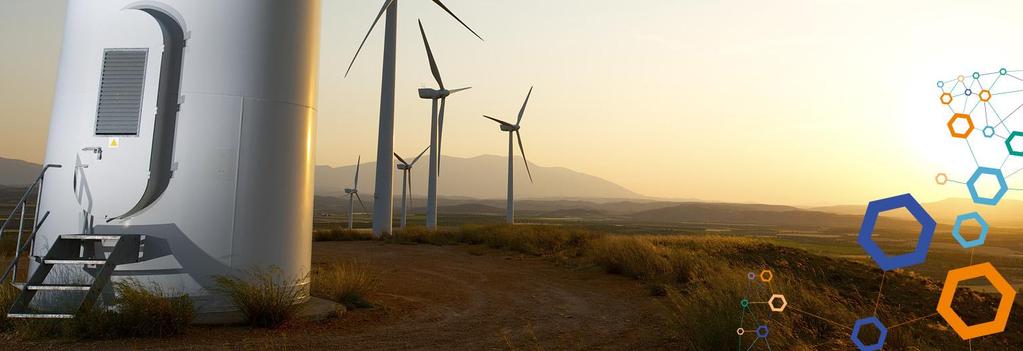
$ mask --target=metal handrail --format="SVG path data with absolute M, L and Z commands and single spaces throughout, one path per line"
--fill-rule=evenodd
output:
M 0 282 L 4 281 L 11 271 L 16 271 L 18 260 L 22 252 L 34 241 L 36 233 L 50 213 L 48 211 L 42 218 L 38 217 L 43 185 L 44 176 L 50 168 L 62 168 L 62 165 L 56 164 L 47 164 L 43 168 L 39 175 L 31 185 L 26 190 L 10 213 L 0 225 L 0 240 L 2 240 L 4 232 L 16 214 L 20 210 L 18 233 L 15 245 L 15 252 L 11 263 L 7 270 L 3 274 Z M 24 227 L 25 213 L 28 203 L 28 197 L 32 193 L 33 189 L 37 190 L 37 198 L 31 234 L 26 238 L 24 246 L 22 243 L 22 236 Z M 11 276 L 11 282 L 15 283 L 16 273 Z
M 18 259 L 25 250 L 29 248 L 35 237 L 38 231 L 38 230 L 48 217 L 50 213 L 48 210 L 33 229 L 32 233 L 28 236 L 23 244 L 17 243 L 21 246 L 16 249 L 14 258 L 0 278 L 0 283 L 7 279 L 9 274 L 11 277 L 11 282 L 15 284 L 16 271 Z

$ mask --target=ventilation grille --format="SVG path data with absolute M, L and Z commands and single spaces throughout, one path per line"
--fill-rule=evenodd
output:
M 104 55 L 95 131 L 95 135 L 137 135 L 139 131 L 139 125 L 148 51 L 144 49 L 118 50 L 106 50 Z

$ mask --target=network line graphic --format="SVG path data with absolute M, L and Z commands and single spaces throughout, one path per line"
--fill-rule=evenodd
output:
M 946 173 L 936 174 L 935 181 L 940 185 L 951 183 L 964 185 L 974 203 L 981 206 L 997 206 L 1008 192 L 1022 190 L 1009 187 L 1007 180 L 1023 171 L 1023 132 L 1014 123 L 1014 118 L 1023 106 L 1023 80 L 1019 77 L 1023 72 L 1002 68 L 995 72 L 960 75 L 953 79 L 937 82 L 938 94 L 937 101 L 948 108 L 946 123 L 950 138 L 962 140 L 972 157 L 972 175 L 966 180 L 951 179 Z M 969 343 L 972 350 L 972 339 L 1004 332 L 1016 295 L 1015 290 L 990 262 L 974 263 L 974 251 L 986 242 L 990 225 L 977 211 L 957 215 L 951 234 L 964 251 L 968 251 L 970 259 L 968 266 L 948 271 L 935 309 L 936 313 L 888 327 L 876 315 L 864 317 L 856 322 L 849 337 L 860 351 L 882 350 L 890 329 L 937 316 L 941 316 L 952 330 Z M 881 285 L 878 290 L 878 302 L 884 291 L 884 281 L 889 271 L 920 265 L 925 262 L 937 223 L 910 193 L 869 202 L 857 239 L 860 245 L 883 271 Z M 912 252 L 894 256 L 888 255 L 877 245 L 872 237 L 880 213 L 900 209 L 907 209 L 920 226 L 916 247 Z M 978 278 L 985 278 L 1001 296 L 994 320 L 969 326 L 952 307 L 960 282 Z M 975 239 L 967 239 L 961 232 L 964 223 L 973 223 L 980 227 L 980 232 Z M 877 340 L 865 341 L 860 338 L 860 331 L 868 326 L 881 332 Z M 982 187 L 977 184 L 984 179 L 998 188 Z
M 759 344 L 770 351 L 770 322 L 773 314 L 789 310 L 837 325 L 846 330 L 853 344 L 861 351 L 877 351 L 883 349 L 891 330 L 940 316 L 951 329 L 972 348 L 973 339 L 1004 332 L 1016 297 L 1015 290 L 991 262 L 974 262 L 974 251 L 988 240 L 990 225 L 979 212 L 962 213 L 956 217 L 951 235 L 969 257 L 968 266 L 948 270 L 934 313 L 903 321 L 884 321 L 878 315 L 890 271 L 909 268 L 925 263 L 938 223 L 911 194 L 904 194 L 869 202 L 856 241 L 882 271 L 872 315 L 863 315 L 851 325 L 845 325 L 790 306 L 784 295 L 777 293 L 771 285 L 775 273 L 765 269 L 759 274 L 748 272 L 749 285 L 739 304 L 742 309 L 738 330 L 738 350 L 751 350 Z M 994 72 L 984 73 L 976 72 L 937 82 L 937 102 L 949 109 L 942 122 L 947 126 L 950 139 L 961 141 L 968 150 L 971 158 L 966 174 L 973 174 L 964 180 L 952 179 L 945 173 L 936 174 L 934 181 L 940 185 L 951 183 L 965 186 L 974 204 L 984 207 L 997 206 L 1008 192 L 1023 190 L 1009 186 L 1009 179 L 1023 172 L 1023 122 L 1016 124 L 1016 114 L 1023 114 L 1023 71 L 1014 71 L 1003 68 Z M 911 252 L 890 256 L 873 240 L 874 229 L 882 213 L 899 209 L 906 209 L 920 226 L 915 248 Z M 952 307 L 960 282 L 983 278 L 998 292 L 1000 298 L 994 320 L 968 325 Z M 962 227 L 969 222 L 980 227 L 980 233 L 971 239 L 962 234 Z M 860 334 L 869 329 L 872 336 L 866 341 Z M 768 311 L 757 312 L 759 305 L 766 305 Z M 982 180 L 996 187 L 980 186 Z
M 776 292 L 771 284 L 774 279 L 774 271 L 766 269 L 758 273 L 750 271 L 746 276 L 748 283 L 743 298 L 738 302 L 741 309 L 739 321 L 739 327 L 735 330 L 738 337 L 738 351 L 747 351 L 762 343 L 767 350 L 772 350 L 768 339 L 770 332 L 769 322 L 773 313 L 780 313 L 786 310 L 788 303 L 784 295 Z M 753 305 L 766 305 L 766 311 L 758 315 Z M 763 295 L 763 300 L 752 300 L 754 296 Z M 752 339 L 747 345 L 747 339 Z

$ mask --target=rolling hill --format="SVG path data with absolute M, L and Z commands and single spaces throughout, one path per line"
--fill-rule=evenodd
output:
M 520 199 L 533 198 L 624 199 L 637 199 L 645 197 L 619 185 L 595 176 L 560 167 L 545 167 L 529 163 L 535 182 L 530 183 L 525 167 L 520 158 L 516 158 L 515 167 L 515 197 Z M 507 158 L 502 156 L 484 155 L 470 158 L 443 156 L 441 163 L 442 170 L 438 186 L 443 196 L 454 198 L 500 199 L 506 197 L 507 185 Z M 316 171 L 316 193 L 320 195 L 341 195 L 345 187 L 350 187 L 355 171 L 355 165 L 339 167 L 317 166 Z M 427 189 L 428 163 L 424 156 L 416 165 L 412 173 L 412 189 L 416 197 L 423 197 Z M 360 190 L 363 195 L 370 195 L 374 192 L 375 161 L 362 164 L 360 179 Z M 394 196 L 401 196 L 401 175 L 397 172 L 394 178 Z

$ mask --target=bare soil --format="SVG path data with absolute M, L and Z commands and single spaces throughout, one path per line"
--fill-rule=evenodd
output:
M 144 339 L 76 342 L 70 341 L 5 344 L 3 349 L 148 350 L 216 350 L 233 349 L 256 350 L 296 349 L 393 350 L 496 350 L 631 349 L 636 350 L 685 349 L 670 322 L 670 311 L 638 281 L 606 274 L 595 269 L 572 267 L 546 259 L 471 246 L 444 246 L 387 244 L 379 242 L 323 242 L 314 244 L 314 264 L 339 259 L 353 259 L 378 267 L 379 286 L 366 298 L 376 307 L 348 312 L 340 317 L 320 322 L 295 322 L 279 330 L 270 331 L 240 327 L 194 327 L 185 336 L 171 339 Z

